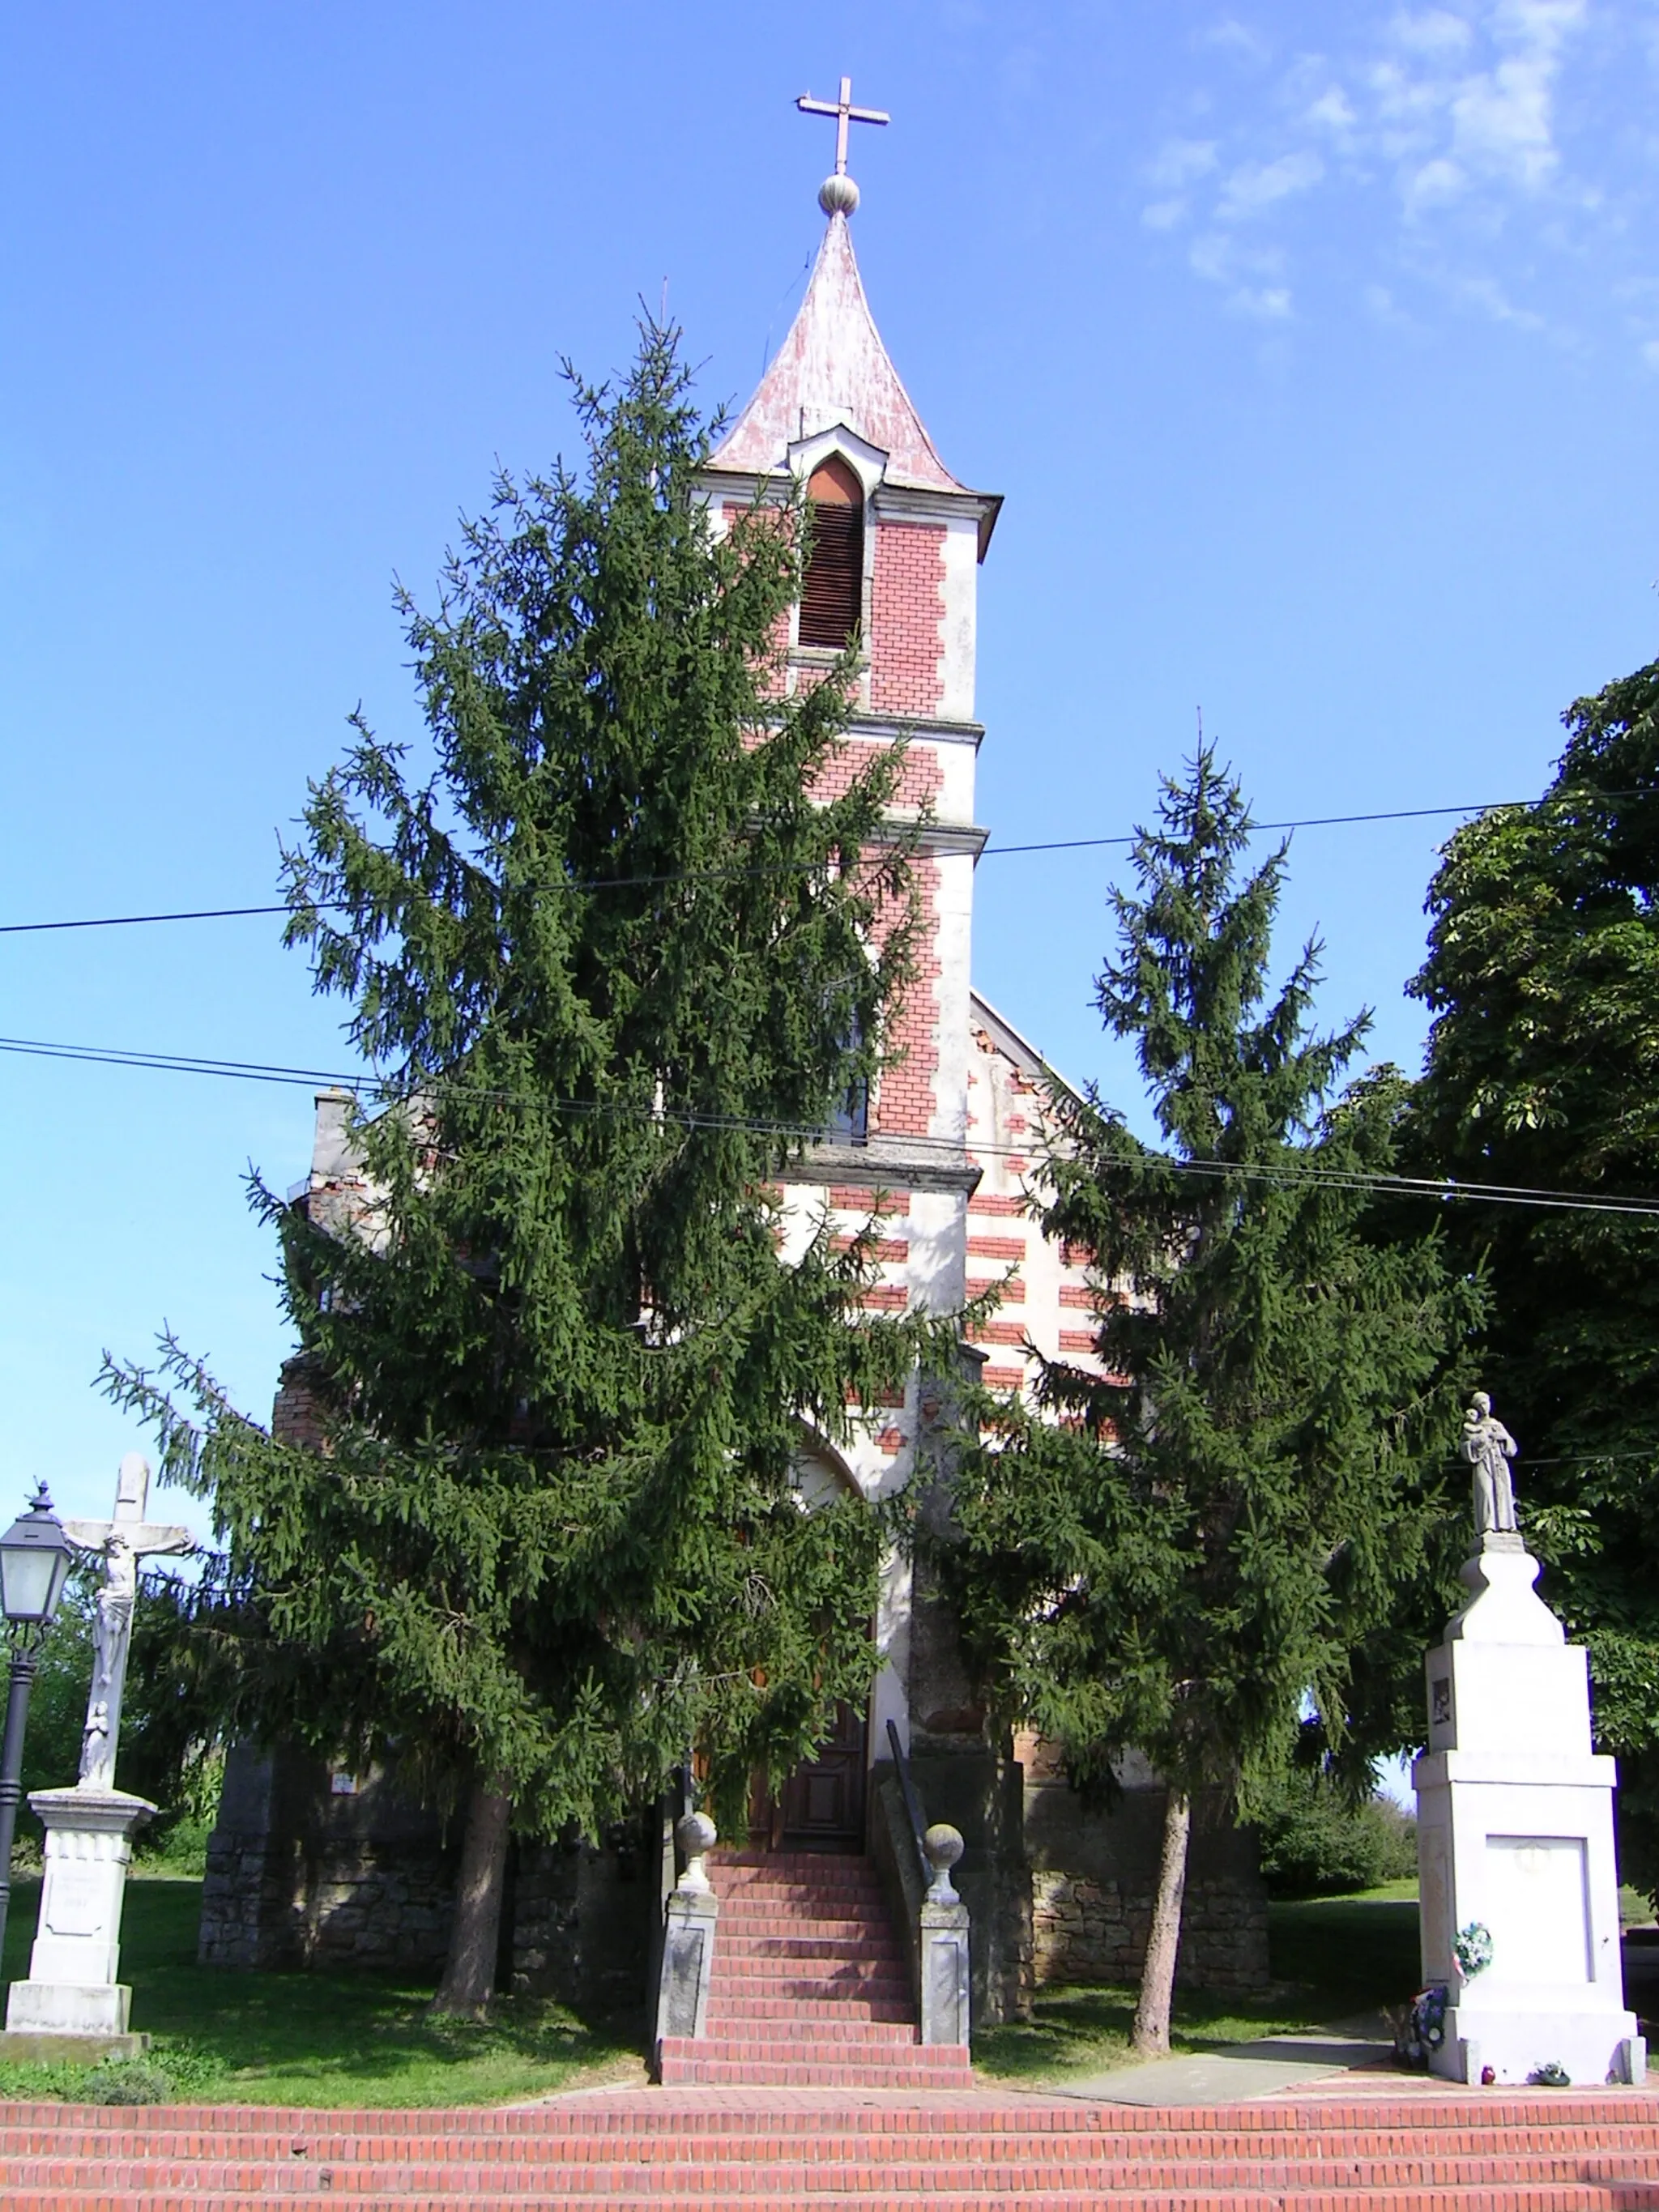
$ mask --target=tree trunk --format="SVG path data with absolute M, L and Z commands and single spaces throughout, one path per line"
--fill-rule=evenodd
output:
M 1143 1967 L 1140 1992 L 1133 2029 L 1132 2047 L 1138 2057 L 1158 2058 L 1169 2056 L 1173 1987 L 1179 1943 L 1191 1821 L 1191 1800 L 1187 1791 L 1171 1785 L 1167 1795 L 1158 1890 Z
M 511 1809 L 510 1798 L 479 1778 L 470 1789 L 451 1936 L 443 1975 L 431 2007 L 434 2012 L 479 2016 L 487 2009 L 495 1985 Z

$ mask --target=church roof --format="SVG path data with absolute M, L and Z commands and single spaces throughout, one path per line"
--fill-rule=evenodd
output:
M 871 315 L 855 259 L 846 214 L 836 211 L 830 217 L 804 299 L 790 330 L 758 386 L 710 459 L 714 468 L 764 475 L 787 470 L 789 446 L 839 424 L 888 455 L 886 482 L 951 493 L 969 490 L 945 468 L 890 360 Z

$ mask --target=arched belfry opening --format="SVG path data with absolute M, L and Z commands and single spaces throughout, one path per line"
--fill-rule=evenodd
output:
M 864 556 L 864 489 L 858 475 L 843 458 L 831 454 L 813 471 L 806 489 L 810 541 L 803 581 L 798 636 L 800 645 L 842 650 L 861 623 Z

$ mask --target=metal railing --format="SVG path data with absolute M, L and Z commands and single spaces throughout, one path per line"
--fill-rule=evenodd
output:
M 919 1870 L 925 1887 L 931 1882 L 933 1871 L 925 1844 L 925 1823 L 908 1761 L 896 1721 L 890 1717 L 886 1723 L 886 1731 L 895 1765 L 895 1771 L 915 1844 Z

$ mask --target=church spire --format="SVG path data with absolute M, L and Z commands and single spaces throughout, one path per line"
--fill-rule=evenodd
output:
M 955 494 L 969 490 L 944 465 L 881 341 L 867 304 L 851 241 L 848 219 L 859 205 L 859 190 L 846 168 L 849 125 L 857 122 L 884 126 L 890 118 L 883 112 L 853 106 L 850 78 L 842 77 L 838 100 L 823 101 L 804 94 L 795 102 L 801 112 L 836 118 L 836 167 L 819 191 L 819 202 L 829 219 L 805 296 L 793 323 L 758 387 L 710 459 L 715 470 L 763 475 L 789 472 L 793 448 L 839 425 L 884 456 L 886 483 Z

